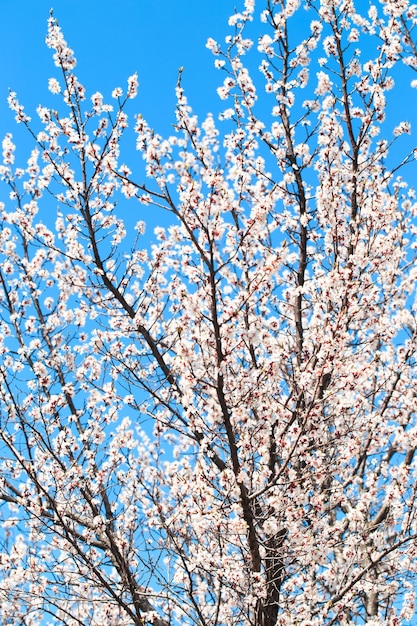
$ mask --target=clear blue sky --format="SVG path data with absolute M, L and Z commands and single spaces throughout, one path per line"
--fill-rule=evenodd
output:
M 8 131 L 20 136 L 13 122 L 13 115 L 8 112 L 6 101 L 9 87 L 17 93 L 28 114 L 35 116 L 36 105 L 51 103 L 47 90 L 47 79 L 59 73 L 53 64 L 51 51 L 44 44 L 49 12 L 51 6 L 68 42 L 75 51 L 78 60 L 77 75 L 86 86 L 89 95 L 98 90 L 110 99 L 111 90 L 118 85 L 125 87 L 127 76 L 138 70 L 140 85 L 139 96 L 133 106 L 134 112 L 141 112 L 156 130 L 165 134 L 174 118 L 174 91 L 179 66 L 184 66 L 183 82 L 194 109 L 204 116 L 206 112 L 219 105 L 215 89 L 224 78 L 213 67 L 213 57 L 204 45 L 209 36 L 223 41 L 228 32 L 227 19 L 234 9 L 236 0 L 0 0 L 0 138 Z

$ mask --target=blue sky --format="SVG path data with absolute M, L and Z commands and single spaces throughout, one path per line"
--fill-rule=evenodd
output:
M 174 91 L 179 67 L 184 66 L 183 82 L 193 107 L 202 115 L 217 106 L 216 88 L 224 78 L 213 67 L 213 56 L 204 46 L 209 36 L 223 41 L 228 32 L 227 19 L 238 3 L 232 0 L 131 0 L 19 0 L 0 0 L 0 57 L 2 61 L 0 68 L 0 138 L 8 131 L 19 134 L 15 126 L 12 113 L 8 111 L 6 100 L 9 87 L 17 93 L 28 114 L 35 116 L 36 105 L 50 102 L 47 90 L 47 79 L 59 72 L 53 64 L 51 51 L 44 45 L 49 11 L 52 7 L 67 40 L 78 58 L 77 75 L 86 86 L 89 95 L 98 90 L 110 99 L 111 90 L 116 86 L 125 86 L 127 76 L 138 70 L 140 85 L 139 96 L 133 106 L 134 112 L 141 112 L 156 130 L 163 133 L 168 132 L 174 117 L 175 96 Z

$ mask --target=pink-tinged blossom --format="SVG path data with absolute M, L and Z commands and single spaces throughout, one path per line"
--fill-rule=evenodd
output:
M 259 41 L 258 46 L 258 51 L 266 54 L 272 56 L 274 52 L 273 44 L 273 40 L 271 36 L 269 34 L 265 34 Z
M 8 99 L 9 108 L 15 112 L 15 119 L 17 123 L 29 123 L 32 119 L 24 113 L 24 109 L 17 99 L 17 96 L 15 92 L 10 92 Z
M 138 89 L 138 77 L 137 73 L 135 73 L 129 77 L 127 83 L 128 81 L 127 97 L 132 99 L 136 97 Z
M 410 123 L 405 121 L 406 122 L 401 122 L 399 125 L 394 128 L 393 133 L 396 137 L 397 136 L 404 134 L 411 134 L 411 127 Z
M 206 43 L 206 47 L 214 54 L 218 54 L 219 52 L 219 47 L 217 43 L 214 39 L 210 38 L 209 38 Z
M 14 154 L 15 150 L 15 146 L 12 140 L 12 136 L 9 132 L 5 137 L 2 142 L 2 149 L 3 163 L 6 165 L 13 165 L 15 158 Z
M 112 91 L 112 98 L 117 99 L 122 97 L 123 95 L 123 91 L 119 86 Z
M 66 71 L 70 71 L 74 69 L 76 62 L 73 51 L 68 46 L 65 40 L 61 29 L 52 14 L 48 22 L 48 33 L 46 39 L 46 45 L 56 51 L 53 54 L 56 67 L 61 67 Z
M 55 94 L 55 95 L 60 93 L 61 91 L 61 87 L 57 79 L 53 78 L 49 78 L 48 81 L 48 88 L 51 93 Z
M 322 71 L 317 73 L 317 77 L 318 83 L 315 91 L 316 95 L 320 95 L 321 96 L 332 91 L 332 82 L 330 79 L 328 74 Z
M 103 96 L 100 92 L 96 92 L 91 96 L 91 100 L 93 105 L 94 110 L 98 115 L 102 111 L 103 101 Z

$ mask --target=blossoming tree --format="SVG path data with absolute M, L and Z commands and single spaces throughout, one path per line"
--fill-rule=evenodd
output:
M 406 0 L 376 0 L 374 5 L 352 0 L 265 0 L 258 6 L 247 0 L 229 20 L 230 33 L 224 46 L 208 40 L 223 81 L 218 93 L 226 105 L 218 121 L 209 115 L 199 124 L 178 80 L 175 132 L 164 140 L 138 114 L 134 131 L 147 176 L 136 162 L 126 166 L 118 150 L 137 88 L 137 76 L 129 77 L 127 91 L 115 88 L 110 106 L 99 92 L 89 96 L 74 74 L 75 60 L 54 17 L 50 17 L 47 41 L 59 70 L 48 86 L 57 99 L 56 110 L 39 106 L 40 131 L 12 92 L 8 103 L 34 140 L 26 169 L 17 167 L 12 135 L 4 137 L 1 178 L 11 197 L 1 206 L 0 253 L 0 455 L 0 620 L 2 624 L 244 626 L 360 624 L 408 624 L 413 617 L 417 567 L 416 268 L 417 202 L 405 179 L 413 170 L 414 152 L 408 152 L 410 124 L 386 117 L 387 97 L 398 80 L 410 84 L 417 61 L 414 33 L 417 9 Z M 145 222 L 156 215 L 161 227 L 145 233 Z

